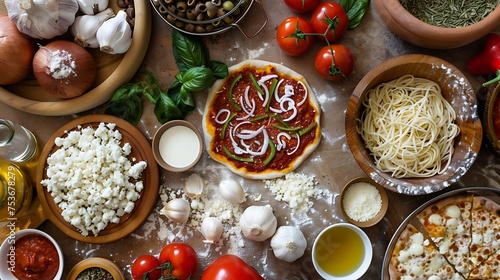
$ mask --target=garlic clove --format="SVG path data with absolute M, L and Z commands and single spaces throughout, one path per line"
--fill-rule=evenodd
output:
M 78 0 L 79 9 L 83 14 L 88 15 L 94 15 L 99 13 L 103 11 L 107 8 L 109 4 L 109 0 Z
M 301 230 L 295 227 L 291 226 L 280 226 L 277 230 L 270 242 L 270 246 L 272 247 L 274 255 L 279 259 L 288 262 L 292 262 L 303 256 L 304 253 L 307 246 L 307 242 Z
M 204 189 L 204 182 L 200 175 L 193 173 L 187 179 L 184 184 L 184 185 L 183 189 L 186 196 L 192 198 L 196 197 L 201 195 Z
M 189 218 L 191 208 L 188 202 L 185 200 L 181 198 L 176 198 L 171 200 L 160 210 L 160 214 L 164 215 L 172 221 L 178 223 L 186 223 Z
M 203 220 L 203 221 L 201 225 L 200 230 L 205 239 L 205 240 L 202 241 L 205 243 L 213 243 L 219 240 L 220 239 L 223 232 L 223 226 L 220 220 L 216 218 L 212 217 L 208 217 Z
M 110 8 L 109 8 L 95 15 L 83 15 L 76 17 L 74 24 L 71 27 L 71 32 L 74 37 L 74 42 L 84 47 L 95 48 L 99 47 L 99 45 L 96 36 L 97 31 L 104 21 L 114 16 L 114 11 Z
M 57 36 L 62 35 L 67 32 L 69 28 L 74 22 L 78 8 L 77 0 L 40 0 L 36 1 L 30 0 L 3 0 L 10 18 L 16 25 L 21 32 L 35 39 L 51 39 Z
M 264 206 L 251 206 L 247 207 L 243 213 L 240 218 L 240 227 L 242 232 L 245 237 L 254 241 L 260 242 L 265 240 L 273 236 L 276 231 L 277 225 L 277 220 L 273 213 L 273 209 L 269 204 Z
M 130 25 L 127 21 L 127 14 L 123 9 L 117 12 L 116 16 L 105 21 L 99 28 L 96 33 L 96 37 L 98 41 L 100 50 L 103 52 L 111 54 L 121 54 L 126 52 L 130 48 L 132 41 L 132 30 Z
M 242 187 L 237 181 L 230 179 L 226 180 L 224 180 L 220 182 L 219 187 L 219 192 L 222 197 L 226 200 L 234 204 L 238 204 L 246 201 L 246 196 L 244 191 Z

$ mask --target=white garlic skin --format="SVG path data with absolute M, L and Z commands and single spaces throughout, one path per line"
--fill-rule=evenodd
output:
M 254 241 L 261 242 L 273 236 L 276 231 L 277 225 L 277 220 L 273 213 L 273 209 L 268 205 L 264 206 L 248 206 L 243 213 L 240 218 L 239 224 L 242 232 L 245 237 Z
M 301 230 L 295 227 L 291 226 L 280 226 L 277 230 L 275 234 L 272 238 L 270 242 L 270 246 L 272 247 L 274 254 L 278 259 L 288 262 L 292 262 L 303 256 L 304 253 L 307 246 L 307 242 Z
M 219 187 L 219 192 L 222 197 L 229 202 L 233 203 L 234 204 L 238 204 L 246 201 L 246 196 L 242 186 L 236 181 L 231 179 L 227 179 L 220 182 Z
M 202 241 L 205 243 L 213 243 L 217 241 L 221 238 L 223 231 L 223 226 L 220 220 L 216 218 L 212 217 L 208 217 L 203 220 L 203 221 L 201 225 L 200 230 L 205 239 L 205 240 Z
M 205 185 L 203 180 L 199 174 L 193 173 L 186 180 L 183 188 L 184 192 L 187 197 L 194 198 L 199 196 L 202 194 Z
M 176 198 L 171 200 L 160 210 L 160 214 L 164 215 L 172 221 L 178 223 L 186 223 L 189 218 L 191 208 L 188 202 L 185 200 L 181 198 Z
M 15 23 L 19 31 L 35 39 L 51 39 L 57 36 L 62 35 L 67 32 L 69 28 L 74 22 L 78 8 L 78 4 L 77 0 L 40 0 L 36 1 L 30 0 L 5 0 L 4 3 L 7 9 L 9 17 L 13 23 Z
M 115 15 L 111 8 L 109 8 L 95 15 L 85 15 L 77 16 L 74 23 L 71 27 L 71 32 L 74 37 L 74 42 L 85 48 L 95 48 L 99 47 L 99 45 L 96 36 L 97 31 L 104 21 L 105 21 Z
M 123 9 L 117 12 L 116 16 L 107 20 L 101 25 L 97 31 L 96 36 L 101 51 L 106 53 L 113 54 L 121 54 L 126 52 L 130 48 L 132 41 L 132 30 L 130 24 L 126 21 L 127 15 Z
M 103 11 L 107 8 L 109 4 L 109 0 L 78 0 L 79 8 L 79 9 L 83 14 L 88 15 L 94 15 Z

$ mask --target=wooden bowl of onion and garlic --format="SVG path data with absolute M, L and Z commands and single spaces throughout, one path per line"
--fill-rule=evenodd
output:
M 420 54 L 408 54 L 387 60 L 375 67 L 362 78 L 351 95 L 346 112 L 345 126 L 348 145 L 356 161 L 363 171 L 376 183 L 391 191 L 411 195 L 426 194 L 442 190 L 458 180 L 470 167 L 476 159 L 481 146 L 483 131 L 477 110 L 476 94 L 468 80 L 461 71 L 446 61 L 432 56 Z
M 35 1 L 29 0 L 0 0 L 0 33 L 4 39 L 0 43 L 0 51 L 2 55 L 0 61 L 0 100 L 17 109 L 38 115 L 57 116 L 73 114 L 94 108 L 109 100 L 116 90 L 131 79 L 139 68 L 146 53 L 151 32 L 151 20 L 148 2 L 144 0 L 50 0 Z M 116 29 L 121 36 L 116 36 Z
M 451 49 L 460 47 L 473 42 L 493 31 L 497 27 L 500 20 L 500 3 L 497 1 L 483 0 L 473 1 L 431 1 L 387 0 L 374 0 L 375 6 L 381 18 L 392 32 L 404 40 L 418 46 L 433 49 Z

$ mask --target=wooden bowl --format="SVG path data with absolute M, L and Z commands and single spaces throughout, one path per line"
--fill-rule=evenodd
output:
M 392 191 L 412 195 L 417 195 L 431 193 L 442 189 L 457 181 L 470 167 L 477 157 L 482 142 L 482 126 L 477 111 L 477 102 L 475 92 L 466 77 L 456 67 L 441 59 L 427 55 L 417 54 L 410 54 L 401 56 L 385 61 L 374 68 L 364 76 L 353 91 L 347 108 L 345 121 L 347 141 L 350 149 L 355 159 L 364 172 L 378 184 Z M 376 167 L 373 159 L 357 129 L 358 121 L 363 111 L 362 103 L 368 91 L 381 83 L 393 80 L 407 74 L 435 81 L 440 85 L 443 97 L 451 104 L 457 114 L 456 123 L 460 129 L 460 133 L 454 140 L 454 151 L 449 167 L 442 173 L 426 178 L 393 178 L 390 173 L 383 172 Z
M 381 221 L 384 217 L 387 211 L 389 203 L 388 197 L 385 188 L 374 182 L 371 178 L 365 177 L 359 177 L 361 178 L 356 178 L 348 182 L 342 190 L 340 196 L 340 205 L 341 211 L 344 216 L 346 220 L 355 225 L 362 228 L 370 227 L 376 224 Z M 346 212 L 344 205 L 344 198 L 347 190 L 351 187 L 357 183 L 367 183 L 371 185 L 377 189 L 381 199 L 381 208 L 379 212 L 375 216 L 368 220 L 364 221 L 358 221 L 350 217 Z
M 52 96 L 41 88 L 33 75 L 16 84 L 0 87 L 0 100 L 5 103 L 17 109 L 33 114 L 51 116 L 57 116 L 68 115 L 85 111 L 96 107 L 108 101 L 119 87 L 125 84 L 133 77 L 140 66 L 148 48 L 151 31 L 151 23 L 150 8 L 147 0 L 135 0 L 135 23 L 131 48 L 125 54 L 115 55 L 108 54 L 101 52 L 97 49 L 89 49 L 95 60 L 97 65 L 97 77 L 93 85 L 89 91 L 78 97 L 70 99 L 60 99 Z M 4 3 L 4 0 L 0 0 L 0 14 L 7 13 Z M 118 11 L 117 1 L 109 1 L 109 6 Z
M 390 30 L 402 39 L 418 46 L 433 49 L 450 49 L 460 47 L 473 42 L 489 33 L 495 29 L 500 21 L 500 4 L 486 17 L 474 24 L 465 27 L 453 28 L 446 28 L 431 25 L 415 17 L 402 6 L 399 0 L 374 0 L 375 6 L 382 19 Z
M 154 157 L 159 165 L 166 170 L 174 172 L 183 172 L 188 170 L 197 164 L 203 152 L 203 140 L 200 131 L 192 124 L 184 120 L 173 120 L 164 124 L 155 132 L 152 143 L 152 149 Z M 170 154 L 164 151 L 161 145 L 167 145 L 174 149 L 169 149 L 175 153 Z M 164 135 L 170 139 L 162 139 Z M 168 135 L 164 134 L 169 130 L 170 130 Z M 187 133 L 187 138 L 182 136 L 186 136 Z M 170 129 L 176 129 L 175 131 Z M 173 147 L 179 147 L 176 149 Z
M 85 259 L 76 264 L 71 270 L 68 275 L 67 280 L 76 280 L 80 274 L 84 271 L 88 269 L 95 268 L 100 268 L 105 270 L 112 275 L 114 280 L 123 280 L 125 279 L 123 274 L 119 267 L 115 263 L 110 260 L 104 258 L 96 257 Z
M 500 140 L 497 136 L 495 130 L 495 124 L 494 115 L 495 103 L 499 97 L 500 89 L 500 83 L 495 85 L 490 86 L 487 90 L 485 105 L 483 115 L 483 123 L 486 137 L 487 141 L 487 146 L 491 148 L 496 154 L 500 155 Z

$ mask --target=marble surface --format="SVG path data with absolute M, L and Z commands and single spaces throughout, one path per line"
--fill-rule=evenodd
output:
M 299 72 L 306 78 L 321 104 L 322 116 L 322 140 L 317 150 L 295 171 L 313 177 L 317 184 L 316 188 L 324 192 L 321 197 L 311 200 L 314 204 L 307 213 L 298 213 L 291 210 L 287 203 L 280 201 L 265 187 L 263 181 L 246 180 L 236 176 L 212 160 L 204 153 L 200 162 L 189 172 L 173 173 L 162 170 L 160 180 L 160 195 L 155 208 L 144 224 L 128 237 L 108 244 L 91 244 L 71 239 L 49 221 L 44 222 L 38 227 L 53 236 L 64 249 L 66 275 L 75 264 L 88 257 L 103 257 L 113 260 L 123 271 L 127 279 L 131 279 L 129 271 L 131 262 L 141 254 L 157 254 L 167 242 L 176 241 L 188 242 L 197 250 L 199 263 L 194 279 L 198 279 L 206 266 L 218 256 L 224 253 L 237 254 L 256 269 L 267 279 L 320 279 L 313 266 L 311 259 L 311 250 L 314 239 L 321 230 L 332 223 L 345 222 L 339 210 L 338 198 L 341 188 L 354 177 L 365 176 L 350 153 L 345 137 L 344 116 L 351 92 L 362 77 L 371 69 L 384 60 L 403 54 L 420 53 L 437 56 L 450 62 L 463 71 L 475 89 L 479 89 L 483 79 L 464 72 L 466 59 L 482 48 L 483 39 L 461 48 L 450 50 L 430 50 L 417 47 L 401 40 L 387 29 L 372 3 L 359 27 L 346 33 L 340 42 L 350 48 L 355 58 L 354 72 L 346 82 L 328 82 L 315 72 L 313 61 L 315 54 L 324 44 L 318 40 L 306 55 L 299 57 L 291 57 L 281 52 L 275 41 L 276 28 L 283 19 L 294 14 L 281 0 L 264 0 L 262 4 L 269 20 L 262 32 L 252 39 L 246 38 L 236 27 L 222 34 L 202 37 L 210 50 L 211 58 L 231 65 L 247 59 L 260 59 L 280 63 Z M 250 205 L 261 205 L 270 204 L 275 210 L 279 225 L 294 225 L 300 227 L 306 237 L 308 244 L 305 255 L 293 263 L 286 263 L 275 258 L 268 240 L 261 243 L 249 241 L 236 232 L 231 234 L 220 245 L 205 245 L 199 232 L 190 232 L 175 225 L 159 214 L 169 194 L 182 189 L 183 181 L 192 173 L 199 173 L 212 188 L 225 178 L 234 178 L 242 184 L 248 195 L 247 202 L 241 205 L 239 211 Z M 390 207 L 385 217 L 378 225 L 365 229 L 373 244 L 374 255 L 370 268 L 361 279 L 380 279 L 384 254 L 392 236 L 403 219 L 417 207 L 437 194 L 421 196 L 408 196 L 389 192 Z M 158 74 L 162 88 L 166 90 L 174 80 L 178 70 L 172 54 L 171 39 L 171 28 L 152 10 L 152 33 L 147 55 L 143 62 L 144 67 Z M 92 110 L 73 115 L 54 117 L 38 116 L 11 108 L 8 104 L 0 102 L 0 117 L 10 119 L 30 129 L 43 146 L 52 133 L 70 120 L 82 115 L 104 112 L 105 104 Z M 459 181 L 443 191 L 470 186 L 488 186 L 500 188 L 500 161 L 484 145 L 471 169 Z M 138 127 L 150 141 L 160 124 L 156 119 L 151 105 L 145 101 L 144 114 Z M 197 109 L 186 119 L 201 129 L 201 115 L 206 99 L 206 91 L 194 94 Z M 261 19 L 258 10 L 250 12 L 242 22 L 242 28 L 257 28 Z M 485 96 L 477 96 L 481 100 Z

